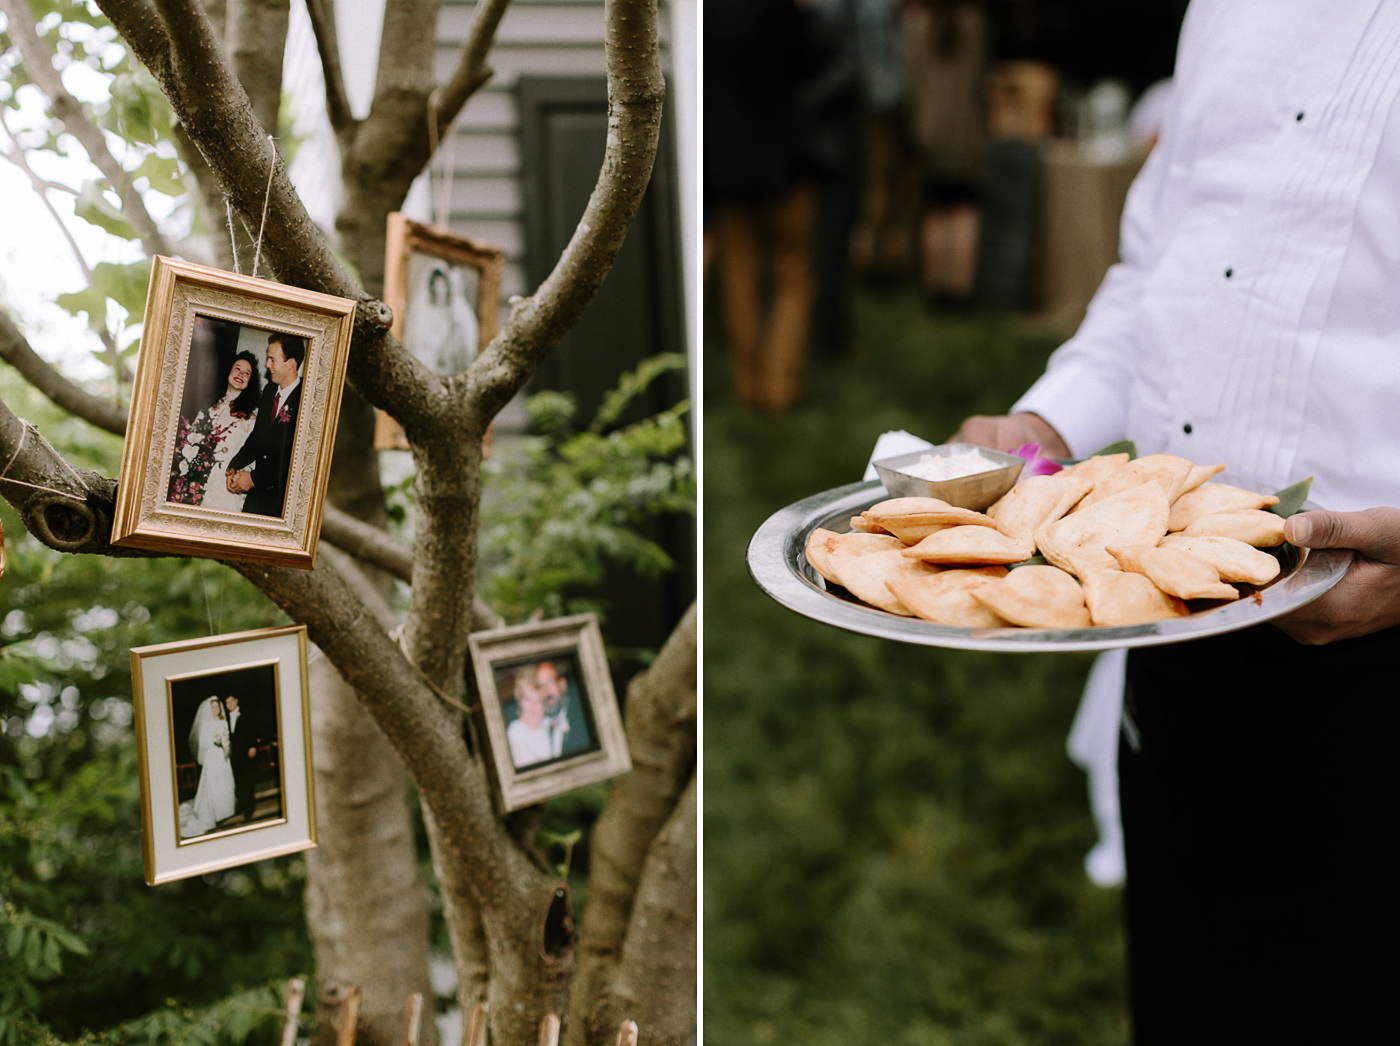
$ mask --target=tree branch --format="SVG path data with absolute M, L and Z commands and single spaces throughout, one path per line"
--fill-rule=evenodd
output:
M 466 386 L 471 414 L 470 431 L 479 438 L 490 421 L 522 386 L 544 358 L 576 322 L 606 276 L 645 191 L 656 153 L 665 88 L 659 61 L 656 0 L 609 0 L 605 8 L 608 91 L 608 132 L 604 162 L 583 217 L 554 268 L 533 296 L 517 302 L 502 330 L 463 377 L 448 381 L 450 387 Z
M 131 179 L 108 149 L 103 132 L 88 116 L 80 102 L 68 92 L 52 62 L 52 57 L 40 37 L 28 5 L 24 0 L 0 0 L 0 7 L 6 14 L 11 35 L 19 48 L 25 69 L 31 80 L 49 99 L 51 115 L 63 122 L 66 131 L 76 139 L 119 196 L 124 214 L 136 229 L 148 255 L 173 253 L 170 245 L 147 210 Z
M 282 77 L 291 0 L 229 0 L 225 15 L 224 46 L 232 62 L 235 74 L 247 93 L 259 123 L 266 134 L 276 136 L 282 91 Z
M 625 726 L 634 769 L 615 782 L 608 804 L 593 830 L 585 932 L 581 940 L 573 1000 L 574 1011 L 592 1022 L 595 1015 L 589 1014 L 622 954 L 643 872 L 643 861 L 693 776 L 696 759 L 697 610 L 693 604 L 648 670 L 635 678 L 628 689 Z M 570 1046 L 584 1042 L 582 1038 L 569 1034 Z M 619 1019 L 609 1015 L 613 1029 Z
M 127 411 L 107 400 L 89 393 L 62 375 L 51 365 L 38 356 L 8 316 L 0 311 L 0 357 L 10 364 L 32 385 L 58 406 L 88 421 L 97 427 L 120 436 L 125 434 Z
M 245 91 L 231 70 L 207 17 L 194 0 L 97 0 L 107 17 L 159 82 L 179 122 L 205 160 L 231 206 L 252 229 L 260 225 L 270 166 L 273 171 L 262 254 L 279 279 L 292 285 L 359 300 L 349 370 L 350 381 L 371 402 L 397 417 L 410 435 L 435 421 L 435 406 L 443 400 L 440 382 L 387 332 L 392 318 L 383 303 L 366 295 L 343 270 L 290 183 L 283 162 L 259 124 Z
M 500 22 L 511 0 L 477 0 L 474 23 L 463 48 L 459 63 L 448 82 L 440 88 L 437 98 L 435 118 L 442 137 L 470 97 L 490 80 L 495 73 L 486 63 Z
M 352 128 L 355 122 L 343 76 L 336 27 L 333 0 L 305 0 L 322 66 L 328 117 L 333 131 L 338 137 Z

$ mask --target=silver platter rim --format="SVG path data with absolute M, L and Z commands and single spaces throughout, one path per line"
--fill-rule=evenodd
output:
M 1300 558 L 1293 568 L 1253 595 L 1181 618 L 1131 626 L 1060 630 L 1020 628 L 973 629 L 942 625 L 886 613 L 827 591 L 824 580 L 805 561 L 804 548 L 809 533 L 820 525 L 839 532 L 849 530 L 849 518 L 888 495 L 879 481 L 866 481 L 835 488 L 803 499 L 774 513 L 756 530 L 745 555 L 749 572 L 760 588 L 782 605 L 812 619 L 853 632 L 902 642 L 958 649 L 1018 653 L 1092 651 L 1178 643 L 1239 630 L 1282 616 L 1316 599 L 1341 580 L 1353 560 L 1351 550 L 1299 550 Z M 1321 507 L 1305 501 L 1305 511 Z

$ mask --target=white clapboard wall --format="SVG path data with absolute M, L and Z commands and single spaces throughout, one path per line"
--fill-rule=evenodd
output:
M 526 239 L 523 220 L 520 122 L 515 89 L 521 76 L 559 77 L 600 76 L 604 74 L 603 0 L 513 0 L 499 27 L 489 62 L 496 75 L 464 107 L 432 165 L 438 179 L 450 168 L 449 227 L 503 248 L 507 258 L 501 296 L 526 293 Z M 292 175 L 318 224 L 331 229 L 335 212 L 338 162 L 324 113 L 322 80 L 313 38 L 302 5 L 293 5 L 293 23 L 289 37 L 286 83 L 298 136 L 304 139 L 292 166 Z M 383 0 L 337 0 L 336 15 L 348 91 L 358 116 L 366 112 L 371 97 Z M 473 0 L 443 0 L 435 65 L 436 81 L 444 82 L 453 70 L 476 13 Z M 663 70 L 671 81 L 673 16 L 684 12 L 686 31 L 693 31 L 694 0 L 661 0 L 660 25 Z M 435 222 L 442 205 L 438 195 L 430 196 L 426 178 L 419 178 L 403 210 L 419 221 Z M 693 42 L 688 41 L 681 61 L 692 66 Z M 682 169 L 694 170 L 694 158 L 680 157 Z M 681 207 L 686 208 L 687 187 L 683 185 Z

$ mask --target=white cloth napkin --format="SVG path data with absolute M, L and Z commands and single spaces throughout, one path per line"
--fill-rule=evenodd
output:
M 863 479 L 868 481 L 879 478 L 874 466 L 874 462 L 898 455 L 931 448 L 935 445 L 904 430 L 886 431 L 879 436 L 870 457 Z

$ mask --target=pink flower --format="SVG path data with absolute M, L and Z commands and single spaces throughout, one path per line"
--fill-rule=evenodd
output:
M 1016 448 L 1012 453 L 1025 459 L 1028 463 L 1022 472 L 1022 477 L 1033 476 L 1050 475 L 1062 470 L 1063 466 L 1052 459 L 1039 456 L 1040 445 L 1036 443 L 1027 443 Z

